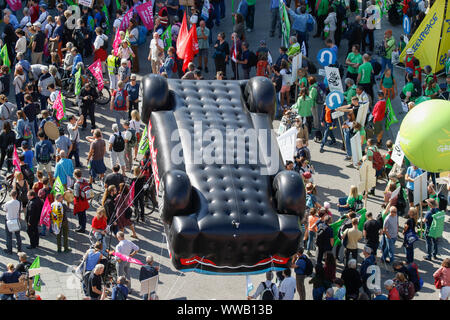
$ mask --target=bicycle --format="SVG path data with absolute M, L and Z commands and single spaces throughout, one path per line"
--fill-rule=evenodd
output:
M 1 205 L 5 202 L 6 198 L 7 195 L 9 194 L 13 187 L 12 185 L 14 177 L 14 173 L 6 177 L 6 181 L 1 182 L 0 185 L 0 205 Z
M 96 79 L 91 75 L 83 76 L 82 84 L 85 84 L 87 82 L 91 84 L 91 87 L 98 91 L 98 98 L 94 101 L 98 104 L 103 105 L 107 105 L 111 100 L 111 94 L 109 88 L 105 85 L 101 91 L 98 90 L 98 83 Z M 66 77 L 61 79 L 61 90 L 65 97 L 70 98 L 75 98 L 75 81 L 74 77 Z

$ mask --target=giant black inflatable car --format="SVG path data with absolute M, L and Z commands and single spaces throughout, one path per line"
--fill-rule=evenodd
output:
M 143 103 L 141 112 L 143 121 L 149 124 L 148 131 L 155 183 L 158 194 L 159 211 L 167 236 L 172 263 L 179 270 L 213 274 L 226 273 L 242 274 L 263 272 L 267 270 L 280 270 L 288 265 L 300 242 L 299 220 L 303 217 L 305 206 L 305 194 L 303 182 L 298 173 L 284 170 L 278 145 L 272 129 L 272 122 L 275 104 L 275 91 L 271 82 L 265 77 L 255 77 L 248 81 L 168 80 L 160 76 L 151 74 L 143 79 Z

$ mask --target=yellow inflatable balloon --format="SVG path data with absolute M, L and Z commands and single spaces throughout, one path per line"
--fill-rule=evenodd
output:
M 415 165 L 424 170 L 431 172 L 442 172 L 450 170 L 450 101 L 436 99 L 432 99 L 421 103 L 408 112 L 401 124 L 399 134 L 399 139 L 400 145 L 407 158 Z

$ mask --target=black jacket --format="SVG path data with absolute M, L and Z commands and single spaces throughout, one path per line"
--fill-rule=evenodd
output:
M 43 203 L 38 197 L 35 197 L 29 201 L 26 208 L 26 217 L 25 217 L 27 224 L 29 224 L 32 226 L 36 226 L 39 224 Z

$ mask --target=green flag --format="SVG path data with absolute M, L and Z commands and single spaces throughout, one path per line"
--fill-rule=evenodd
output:
M 75 95 L 80 95 L 82 85 L 81 80 L 81 68 L 79 68 L 75 75 Z
M 164 32 L 162 35 L 162 39 L 164 43 L 164 48 L 166 52 L 171 46 L 172 48 L 172 29 L 170 24 L 169 26 Z
M 234 12 L 234 0 L 232 0 L 231 3 L 231 10 L 233 14 Z M 233 25 L 235 24 L 235 20 L 233 15 L 232 17 L 232 21 Z
M 71 0 L 66 0 L 66 2 L 69 6 L 73 5 L 77 5 Z
M 389 129 L 391 125 L 399 122 L 392 107 L 391 102 L 389 97 L 388 100 L 386 102 L 386 122 L 385 127 L 386 125 L 386 130 L 390 130 Z
M 120 9 L 121 7 L 120 0 L 116 0 L 116 5 L 117 9 Z
M 110 26 L 108 14 L 108 11 L 105 4 L 104 4 L 102 8 L 102 10 L 105 15 L 105 16 L 107 27 L 104 34 L 109 35 L 110 31 L 109 28 Z
M 37 291 L 41 291 L 41 285 L 40 276 L 39 274 L 34 277 L 33 289 Z M 29 269 L 35 269 L 40 268 L 40 258 L 38 255 L 30 266 Z
M 147 127 L 146 125 L 142 135 L 139 143 L 138 154 L 144 155 L 146 151 L 147 151 L 149 147 L 149 143 L 147 133 Z
M 280 1 L 279 11 L 280 15 L 280 19 L 282 28 L 282 44 L 287 47 L 289 46 L 289 42 L 290 30 L 291 29 L 289 17 L 287 12 L 286 7 L 283 1 Z
M 364 222 L 365 224 L 367 217 L 366 219 L 366 214 L 367 210 L 364 208 L 360 210 L 356 213 L 360 215 L 359 221 L 358 228 L 359 231 L 363 231 L 364 226 Z
M 67 120 L 66 111 L 66 106 L 65 99 L 62 92 L 61 93 L 61 100 L 63 105 L 63 109 L 64 115 L 62 119 L 60 120 Z
M 330 225 L 331 229 L 332 227 L 334 238 L 334 246 L 336 246 L 339 244 L 341 244 L 341 241 L 338 236 L 339 230 L 341 226 L 345 221 L 345 219 L 341 219 L 331 224 Z
M 59 177 L 60 176 L 58 176 L 55 181 L 52 188 L 51 193 L 52 193 L 56 196 L 58 194 L 64 195 L 64 187 Z
M 440 211 L 432 215 L 433 220 L 430 229 L 428 233 L 428 236 L 436 239 L 442 237 L 442 236 L 444 229 L 445 215 L 445 211 Z
M 9 57 L 6 44 L 2 47 L 2 48 L 0 52 L 0 58 L 2 59 L 3 63 L 3 65 L 10 67 L 11 64 L 10 63 Z

